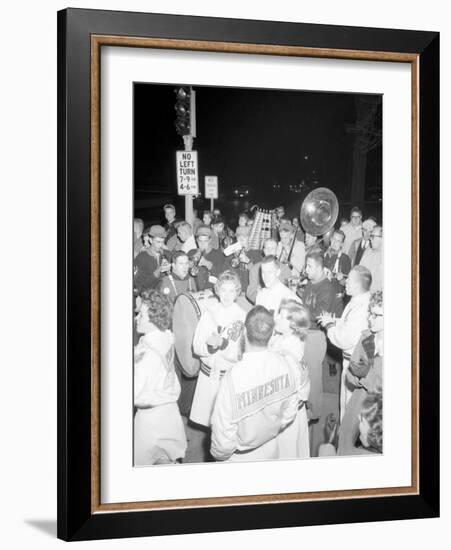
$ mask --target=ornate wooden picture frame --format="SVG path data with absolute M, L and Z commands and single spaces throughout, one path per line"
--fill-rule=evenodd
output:
M 58 538 L 76 540 L 235 530 L 396 519 L 434 517 L 439 514 L 439 286 L 438 282 L 439 172 L 439 34 L 430 32 L 349 27 L 74 9 L 58 12 L 58 445 Z M 101 286 L 100 253 L 101 178 L 100 169 L 100 96 L 101 52 L 103 47 L 160 49 L 225 53 L 393 62 L 410 64 L 412 117 L 411 153 L 412 263 L 412 375 L 411 404 L 412 477 L 410 486 L 340 491 L 273 494 L 139 502 L 102 503 L 100 487 L 100 290 Z

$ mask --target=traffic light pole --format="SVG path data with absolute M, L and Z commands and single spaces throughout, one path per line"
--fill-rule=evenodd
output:
M 193 227 L 194 214 L 193 211 L 193 195 L 185 195 L 185 220 Z M 192 151 L 193 141 L 193 135 L 186 135 L 182 137 L 184 142 L 185 151 Z
M 177 133 L 183 137 L 184 147 L 185 152 L 192 152 L 193 148 L 193 141 L 196 136 L 196 92 L 190 87 L 188 92 L 186 87 L 182 86 L 175 90 L 176 94 L 176 103 L 175 108 L 177 115 L 175 124 Z M 192 225 L 194 220 L 193 207 L 193 195 L 185 195 L 185 220 Z M 190 192 L 190 187 L 188 184 L 187 191 Z M 187 100 L 189 97 L 189 106 Z M 197 162 L 196 169 L 197 171 Z
M 192 87 L 190 87 L 190 134 L 183 136 L 185 151 L 192 151 L 194 138 L 196 137 L 196 94 Z M 193 195 L 185 195 L 185 220 L 193 227 L 194 216 L 193 209 Z

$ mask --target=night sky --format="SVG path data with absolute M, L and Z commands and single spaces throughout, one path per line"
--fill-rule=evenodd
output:
M 218 175 L 220 195 L 219 205 L 233 216 L 237 211 L 245 209 L 249 204 L 236 204 L 233 209 L 230 202 L 235 187 L 246 185 L 251 187 L 250 202 L 269 209 L 284 203 L 293 216 L 297 215 L 302 200 L 310 188 L 324 186 L 334 191 L 342 205 L 350 200 L 354 136 L 346 130 L 356 119 L 355 94 L 211 87 L 196 87 L 196 111 L 197 133 L 193 149 L 198 151 L 200 190 L 203 194 L 204 175 Z M 135 214 L 148 219 L 156 217 L 156 207 L 169 200 L 181 206 L 184 202 L 176 196 L 175 150 L 183 150 L 183 140 L 175 131 L 175 85 L 136 84 L 134 90 Z M 381 146 L 368 155 L 367 187 L 380 185 L 382 169 Z M 303 194 L 290 192 L 290 187 L 299 184 L 303 179 L 307 185 Z M 210 207 L 208 202 L 196 204 L 200 210 Z M 275 193 L 274 184 L 281 185 Z

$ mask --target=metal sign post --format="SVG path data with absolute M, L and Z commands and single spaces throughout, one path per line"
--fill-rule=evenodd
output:
M 205 176 L 205 198 L 210 198 L 210 210 L 213 211 L 214 207 L 214 199 L 218 199 L 218 176 Z

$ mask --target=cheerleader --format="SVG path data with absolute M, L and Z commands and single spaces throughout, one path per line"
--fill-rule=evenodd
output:
M 193 341 L 193 350 L 201 359 L 201 365 L 190 414 L 190 421 L 209 427 L 211 423 L 211 415 L 219 387 L 220 379 L 239 359 L 241 351 L 241 340 L 246 312 L 235 302 L 241 291 L 241 284 L 238 275 L 230 270 L 226 270 L 219 277 L 215 286 L 215 291 L 220 301 L 212 303 L 202 314 L 196 329 Z
M 281 303 L 279 310 L 275 317 L 275 333 L 270 342 L 270 349 L 279 353 L 288 361 L 295 363 L 301 374 L 301 384 L 299 390 L 299 405 L 298 412 L 293 422 L 286 427 L 279 437 L 279 458 L 283 459 L 294 458 L 305 458 L 310 456 L 308 422 L 306 410 L 306 402 L 309 396 L 310 388 L 310 381 L 308 368 L 303 359 L 304 355 L 304 342 L 310 325 L 309 312 L 305 307 L 294 300 L 284 299 Z

